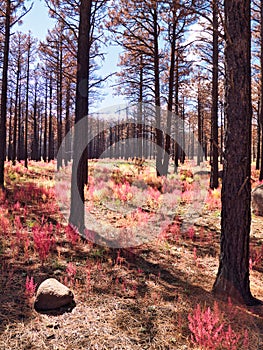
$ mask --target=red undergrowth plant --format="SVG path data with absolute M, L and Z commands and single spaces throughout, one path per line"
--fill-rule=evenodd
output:
M 32 298 L 33 297 L 35 293 L 36 287 L 37 284 L 34 284 L 34 280 L 32 276 L 31 279 L 28 275 L 26 278 L 25 289 L 25 293 L 26 297 Z
M 200 304 L 197 305 L 192 314 L 188 315 L 189 324 L 189 328 L 192 333 L 191 336 L 191 340 L 194 345 L 198 346 L 202 349 L 213 350 L 231 350 L 248 349 L 248 334 L 245 329 L 243 336 L 235 332 L 230 325 L 227 326 L 224 319 L 224 314 L 220 311 L 216 302 L 215 301 L 213 310 L 209 307 L 205 308 L 201 308 Z
M 208 193 L 205 201 L 206 203 L 206 207 L 207 205 L 208 210 L 213 210 L 222 208 L 221 207 L 221 192 L 220 188 L 212 190 L 210 189 L 209 188 Z
M 20 247 L 22 249 L 24 254 L 24 258 L 27 260 L 29 256 L 30 239 L 29 238 L 27 230 L 24 229 L 23 225 L 19 216 L 15 216 L 14 223 L 15 228 L 16 232 L 15 238 L 13 241 L 13 248 L 14 252 L 16 249 L 18 254 L 19 252 Z
M 77 229 L 70 225 L 68 225 L 65 230 L 67 239 L 74 247 L 78 241 L 79 242 L 80 237 Z
M 44 262 L 49 254 L 51 247 L 54 242 L 54 240 L 52 236 L 53 225 L 47 223 L 42 226 L 38 225 L 39 224 L 34 225 L 32 229 L 33 233 L 34 247 L 38 254 L 42 264 L 42 266 Z
M 1 187 L 0 189 L 0 204 L 4 204 L 6 200 L 6 193 Z
M 123 182 L 125 183 L 114 184 L 113 187 L 114 197 L 115 197 L 123 202 L 125 202 L 131 200 L 133 196 L 131 187 L 129 183 L 127 182 Z
M 187 232 L 189 239 L 191 239 L 193 241 L 195 237 L 195 229 L 192 225 L 191 227 L 189 227 Z
M 7 234 L 10 230 L 10 222 L 8 218 L 6 217 L 8 214 L 8 210 L 2 210 L 0 207 L 0 234 Z
M 69 283 L 70 286 L 74 286 L 75 282 L 75 279 L 77 271 L 76 267 L 73 263 L 69 262 L 67 266 L 66 273 L 67 271 L 67 279 Z

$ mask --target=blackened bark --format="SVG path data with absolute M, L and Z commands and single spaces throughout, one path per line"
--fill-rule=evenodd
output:
M 218 43 L 218 0 L 214 0 L 212 5 L 213 9 L 213 61 L 212 84 L 212 99 L 211 122 L 211 166 L 210 187 L 212 189 L 218 188 L 218 58 L 219 54 Z
M 43 149 L 43 161 L 46 162 L 47 160 L 47 143 L 48 125 L 48 77 L 46 74 L 45 80 L 46 78 L 45 85 L 45 103 L 44 120 L 44 132 Z
M 9 52 L 10 34 L 10 13 L 11 1 L 7 0 L 6 3 L 5 29 L 4 48 L 3 64 L 2 79 L 1 103 L 0 138 L 1 142 L 0 143 L 0 187 L 4 187 L 4 165 L 6 157 L 6 127 L 7 105 L 7 97 L 8 75 Z
M 11 161 L 12 157 L 12 113 L 13 103 L 13 99 L 12 94 L 10 99 L 9 116 L 9 127 L 8 148 L 8 161 Z
M 175 95 L 174 99 L 175 105 L 175 133 L 174 152 L 174 171 L 176 174 L 179 164 L 179 146 L 178 142 L 179 136 L 179 129 L 178 131 L 179 125 L 179 77 L 179 59 L 178 48 L 177 50 L 176 62 L 175 73 Z
M 62 28 L 61 28 L 59 44 L 58 61 L 57 82 L 57 101 L 58 99 L 57 106 L 57 151 L 59 150 L 62 143 L 62 91 L 63 70 L 63 61 L 62 63 L 63 58 L 62 35 L 63 35 Z M 62 163 L 61 152 L 58 152 L 57 157 L 57 170 L 58 170 L 62 167 Z
M 14 117 L 13 134 L 13 142 L 12 157 L 12 161 L 13 165 L 14 165 L 16 161 L 17 151 L 17 130 L 18 118 L 19 92 L 20 72 L 20 42 L 19 44 L 18 61 L 17 65 L 16 80 L 15 103 Z
M 25 124 L 25 167 L 28 168 L 28 125 L 29 107 L 29 88 L 30 68 L 30 62 L 31 48 L 32 44 L 31 42 L 31 38 L 29 35 L 28 42 L 27 60 L 27 64 L 26 83 L 26 97 Z
M 198 120 L 198 141 L 197 160 L 197 165 L 201 165 L 200 164 L 203 160 L 203 156 L 202 158 L 203 152 L 203 144 L 202 133 L 203 135 L 202 128 L 202 117 L 203 119 L 202 113 L 202 109 L 200 91 L 200 87 L 198 87 L 198 98 L 197 109 L 198 116 L 197 114 Z
M 82 0 L 80 3 L 80 12 L 79 31 L 78 44 L 77 61 L 78 65 L 77 78 L 76 108 L 75 125 L 84 118 L 88 116 L 88 100 L 90 53 L 90 43 L 91 16 L 92 0 Z M 85 151 L 80 154 L 82 142 L 85 142 L 85 130 L 79 130 L 79 128 L 75 128 L 74 146 L 73 153 L 72 177 L 71 188 L 71 201 L 70 216 L 69 220 L 72 225 L 78 228 L 82 235 L 85 228 L 84 205 L 84 186 L 87 182 L 88 160 L 87 148 L 86 146 Z
M 180 162 L 184 165 L 186 153 L 185 152 L 185 108 L 184 97 L 183 95 L 182 111 L 181 115 L 182 123 L 182 133 L 181 148 L 180 146 L 181 151 Z
M 251 219 L 250 203 L 251 199 L 251 185 L 250 181 L 251 169 L 251 127 L 252 115 L 251 92 L 251 70 L 250 61 L 251 57 L 250 6 L 250 0 L 226 0 L 225 5 L 226 47 L 225 51 L 226 73 L 226 116 L 227 120 L 223 169 L 221 236 L 221 248 L 219 268 L 216 280 L 213 287 L 213 292 L 220 297 L 231 297 L 232 300 L 249 305 L 256 303 L 250 292 L 249 273 L 249 239 Z
M 139 99 L 138 104 L 139 102 L 138 111 L 138 121 L 137 119 L 138 125 L 138 133 L 137 137 L 138 153 L 138 157 L 142 158 L 143 154 L 143 141 L 142 128 L 143 110 L 142 106 L 143 100 L 143 92 L 144 84 L 143 77 L 144 73 L 143 66 L 143 54 L 141 54 L 140 57 L 140 71 L 139 75 L 140 79 L 139 88 Z
M 22 116 L 21 99 L 21 81 L 20 79 L 19 88 L 19 98 L 18 115 L 18 134 L 17 151 L 17 159 L 19 163 L 22 159 L 23 157 L 23 153 L 22 136 L 23 138 L 22 131 L 22 126 L 23 128 L 22 121 Z
M 262 181 L 263 179 L 263 5 L 261 1 L 260 18 L 260 35 L 261 47 L 260 58 L 261 74 L 260 78 L 261 82 L 260 99 L 259 119 L 260 123 L 261 133 L 261 154 L 260 171 L 259 180 Z
M 257 118 L 257 142 L 256 159 L 256 170 L 259 170 L 260 168 L 260 159 L 261 143 L 260 145 L 261 139 L 261 130 L 260 117 L 259 113 L 260 109 L 260 102 L 258 103 Z
M 66 101 L 66 106 L 65 125 L 65 136 L 66 134 L 65 143 L 65 157 L 64 162 L 65 160 L 65 166 L 67 166 L 69 161 L 71 160 L 71 138 L 68 137 L 70 130 L 70 100 L 71 86 L 70 81 L 67 82 Z
M 52 77 L 50 73 L 50 79 L 49 77 L 50 82 L 49 89 L 49 126 L 48 145 L 48 162 L 49 162 L 54 159 L 54 135 L 53 126 L 52 107 L 52 99 L 53 95 L 52 82 Z
M 171 136 L 170 138 L 171 133 L 172 111 L 173 106 L 174 88 L 175 61 L 175 54 L 176 52 L 178 57 L 178 50 L 176 51 L 176 39 L 177 19 L 176 12 L 177 8 L 177 4 L 173 3 L 173 21 L 171 25 L 171 30 L 170 43 L 171 47 L 170 56 L 169 81 L 168 86 L 168 98 L 166 126 L 165 145 L 165 150 L 163 164 L 162 175 L 167 176 L 168 172 L 170 155 L 171 151 Z
M 154 49 L 153 47 L 154 53 L 154 74 L 155 96 L 155 103 L 156 125 L 156 168 L 157 176 L 162 176 L 163 142 L 163 133 L 161 129 L 161 122 L 160 99 L 160 78 L 159 55 L 159 45 L 158 41 L 159 35 L 158 19 L 157 10 L 157 2 L 155 2 L 153 6 L 154 6 L 153 11 L 153 41 Z
M 38 160 L 38 153 L 39 141 L 38 132 L 37 113 L 37 81 L 35 81 L 35 89 L 34 96 L 33 115 L 33 137 L 31 153 L 31 158 L 36 161 Z

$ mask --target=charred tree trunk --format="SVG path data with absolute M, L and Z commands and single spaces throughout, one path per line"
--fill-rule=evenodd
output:
M 50 73 L 50 77 L 49 94 L 49 125 L 48 144 L 48 162 L 49 162 L 54 159 L 54 137 L 53 126 L 52 107 L 52 99 L 53 95 L 52 82 L 52 77 Z
M 76 124 L 88 116 L 88 100 L 89 78 L 90 54 L 90 44 L 91 14 L 92 0 L 80 0 L 80 13 L 79 30 L 78 43 L 77 62 L 79 68 L 77 72 L 76 112 L 75 123 Z M 70 222 L 73 226 L 77 227 L 80 233 L 84 234 L 85 227 L 84 204 L 84 187 L 87 182 L 88 161 L 87 144 L 84 152 L 80 149 L 86 139 L 85 130 L 87 130 L 87 124 L 84 130 L 78 130 L 81 128 L 75 128 L 72 172 L 71 193 Z
M 137 119 L 138 127 L 137 125 L 138 133 L 137 137 L 138 151 L 138 157 L 142 158 L 143 154 L 143 142 L 145 141 L 142 136 L 142 126 L 143 104 L 142 106 L 143 100 L 143 73 L 144 75 L 143 68 L 143 54 L 141 54 L 140 57 L 140 71 L 139 75 L 140 79 L 139 88 L 139 94 L 138 117 L 138 121 Z
M 198 102 L 197 109 L 198 115 L 198 140 L 197 159 L 197 165 L 201 165 L 200 164 L 203 160 L 203 144 L 202 133 L 203 135 L 202 128 L 202 109 L 200 91 L 200 86 L 198 89 Z
M 65 142 L 65 157 L 64 162 L 65 160 L 65 166 L 67 166 L 69 161 L 71 160 L 71 138 L 68 137 L 70 130 L 70 97 L 71 89 L 70 82 L 69 80 L 67 84 L 66 99 L 66 106 L 65 125 L 65 133 L 66 137 Z
M 177 6 L 174 2 L 173 9 L 173 21 L 171 25 L 170 43 L 171 47 L 170 56 L 169 81 L 168 86 L 168 99 L 167 112 L 166 125 L 165 146 L 165 150 L 163 164 L 162 175 L 167 176 L 168 172 L 170 155 L 171 151 L 171 135 L 172 113 L 173 106 L 174 88 L 174 84 L 175 64 L 176 42 L 176 33 L 177 23 L 176 14 Z M 178 56 L 178 49 L 177 54 Z
M 17 155 L 17 134 L 18 114 L 19 96 L 19 92 L 20 72 L 20 51 L 18 54 L 18 60 L 16 76 L 16 84 L 15 99 L 14 116 L 13 135 L 13 144 L 12 157 L 12 161 L 13 165 L 15 164 Z
M 60 152 L 58 152 L 62 143 L 62 90 L 63 70 L 63 61 L 62 63 L 63 58 L 62 37 L 62 29 L 61 29 L 59 45 L 58 56 L 58 66 L 57 87 L 57 137 L 57 169 L 59 170 L 62 166 L 62 160 L 60 154 L 63 154 Z
M 161 106 L 160 97 L 160 78 L 159 55 L 159 45 L 158 41 L 159 33 L 158 21 L 157 8 L 157 3 L 154 3 L 153 14 L 153 29 L 154 35 L 153 39 L 154 43 L 154 73 L 155 95 L 155 104 L 156 126 L 156 168 L 157 176 L 162 176 L 163 142 L 163 133 L 161 129 L 161 115 L 160 104 Z
M 218 296 L 224 298 L 231 297 L 232 300 L 249 305 L 256 304 L 257 300 L 253 298 L 250 291 L 249 272 L 249 239 L 251 219 L 250 203 L 251 199 L 251 185 L 250 181 L 251 171 L 251 131 L 252 115 L 251 92 L 251 68 L 250 63 L 251 55 L 250 0 L 226 0 L 225 5 L 226 47 L 225 51 L 226 73 L 226 120 L 227 118 L 225 153 L 223 167 L 222 204 L 221 223 L 221 250 L 218 274 L 212 290 Z
M 260 171 L 259 180 L 262 181 L 263 179 L 263 5 L 261 1 L 260 18 L 260 37 L 261 45 L 260 60 L 261 74 L 260 78 L 261 82 L 260 101 L 260 107 L 259 116 L 261 132 L 261 152 Z
M 45 88 L 45 103 L 44 120 L 44 131 L 43 148 L 43 161 L 46 162 L 47 160 L 47 144 L 48 126 L 48 78 L 46 75 Z
M 177 49 L 176 65 L 175 70 L 175 133 L 174 152 L 174 171 L 176 174 L 179 164 L 179 146 L 178 142 L 179 136 L 179 129 L 178 131 L 179 125 L 179 62 L 178 47 Z
M 260 109 L 260 102 L 258 103 L 257 118 L 257 143 L 256 160 L 256 170 L 259 170 L 260 168 L 260 158 L 261 144 L 260 146 L 261 138 L 261 130 L 260 117 L 259 113 Z
M 213 59 L 212 57 L 213 62 L 212 83 L 212 100 L 211 123 L 211 152 L 210 156 L 211 168 L 210 184 L 210 188 L 213 189 L 217 188 L 219 184 L 218 183 L 218 58 L 219 54 L 218 43 L 218 4 L 216 0 L 214 0 L 212 5 L 213 9 Z
M 11 1 L 7 0 L 6 3 L 5 27 L 4 49 L 3 62 L 2 80 L 1 99 L 1 104 L 0 137 L 0 141 L 1 139 L 0 146 L 0 187 L 4 187 L 4 165 L 6 157 L 6 127 L 7 105 L 7 98 L 8 76 L 9 53 L 10 33 L 10 21 L 11 17 L 10 15 Z
M 38 151 L 39 143 L 37 119 L 37 82 L 36 80 L 35 85 L 34 101 L 33 110 L 33 138 L 31 154 L 31 159 L 37 161 L 38 159 Z
M 25 124 L 25 147 L 24 145 L 25 151 L 25 167 L 28 168 L 28 126 L 29 108 L 29 87 L 30 69 L 30 62 L 31 48 L 32 44 L 30 38 L 28 44 L 27 59 L 27 63 L 26 82 L 26 97 Z
M 8 161 L 11 161 L 12 157 L 12 115 L 13 101 L 12 94 L 10 99 L 9 116 L 9 127 L 8 148 Z
M 22 131 L 23 124 L 22 121 L 22 116 L 21 99 L 21 82 L 20 80 L 19 87 L 19 98 L 18 115 L 18 134 L 17 151 L 17 159 L 19 163 L 22 159 L 23 157 L 23 153 L 22 136 L 23 138 Z

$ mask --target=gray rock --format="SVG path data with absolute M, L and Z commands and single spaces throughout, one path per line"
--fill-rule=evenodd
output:
M 262 184 L 258 186 L 252 191 L 252 209 L 255 214 L 261 216 L 263 216 L 263 184 Z
M 55 310 L 68 305 L 69 306 L 74 303 L 74 296 L 71 290 L 60 282 L 53 278 L 49 278 L 42 282 L 39 286 L 37 292 L 35 301 L 34 306 L 37 311 L 42 311 Z

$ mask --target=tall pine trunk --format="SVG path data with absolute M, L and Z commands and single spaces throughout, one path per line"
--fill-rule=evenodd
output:
M 80 0 L 80 13 L 79 30 L 78 43 L 77 62 L 79 68 L 77 72 L 76 112 L 75 123 L 76 124 L 84 118 L 88 116 L 88 94 L 89 86 L 90 44 L 91 12 L 92 4 L 92 0 Z M 87 146 L 82 153 L 81 146 L 85 140 L 85 130 L 87 130 L 87 126 L 82 130 L 76 126 L 75 130 L 73 152 L 72 178 L 71 185 L 71 199 L 70 216 L 69 220 L 72 225 L 78 228 L 80 233 L 84 234 L 85 225 L 84 206 L 84 187 L 87 182 L 88 161 Z
M 260 171 L 259 180 L 262 181 L 263 179 L 263 5 L 261 1 L 260 18 L 260 37 L 261 45 L 260 60 L 261 74 L 260 78 L 261 82 L 260 99 L 260 103 L 259 118 L 261 133 L 261 152 Z
M 27 62 L 26 81 L 26 97 L 25 124 L 25 143 L 24 147 L 25 151 L 25 167 L 28 168 L 28 128 L 29 108 L 29 88 L 30 68 L 30 62 L 31 48 L 32 44 L 31 41 L 31 37 L 30 35 L 28 40 L 27 57 Z
M 0 187 L 4 187 L 4 165 L 6 157 L 6 127 L 7 105 L 7 98 L 8 76 L 9 50 L 10 36 L 10 13 L 11 1 L 7 0 L 6 3 L 5 29 L 4 48 L 3 64 L 2 79 L 1 103 L 0 137 L 1 142 L 0 143 Z
M 223 167 L 221 230 L 221 250 L 218 274 L 212 290 L 217 295 L 224 298 L 230 297 L 235 301 L 249 305 L 257 302 L 250 293 L 249 272 L 249 239 L 251 219 L 250 203 L 251 199 L 251 185 L 250 181 L 251 171 L 251 129 L 252 115 L 251 92 L 251 70 L 250 61 L 251 57 L 250 0 L 226 0 L 225 5 L 225 14 L 226 46 L 225 51 L 226 73 L 226 117 L 227 123 L 226 127 L 225 148 Z
M 175 52 L 178 56 L 178 49 L 176 52 L 176 35 L 177 21 L 176 12 L 177 6 L 174 2 L 172 11 L 173 15 L 173 21 L 171 25 L 170 43 L 171 47 L 170 56 L 169 79 L 168 88 L 168 95 L 167 116 L 166 125 L 165 146 L 165 150 L 163 164 L 163 174 L 161 175 L 167 176 L 168 172 L 170 155 L 171 151 L 171 139 L 170 135 L 171 135 L 172 111 L 173 106 L 174 86 L 175 62 Z M 178 118 L 178 116 L 175 117 Z
M 212 84 L 212 96 L 211 131 L 211 151 L 210 155 L 211 159 L 211 171 L 210 184 L 210 188 L 213 189 L 217 188 L 219 184 L 218 183 L 218 55 L 219 57 L 218 50 L 218 1 L 214 0 L 212 5 L 213 9 L 213 61 Z

